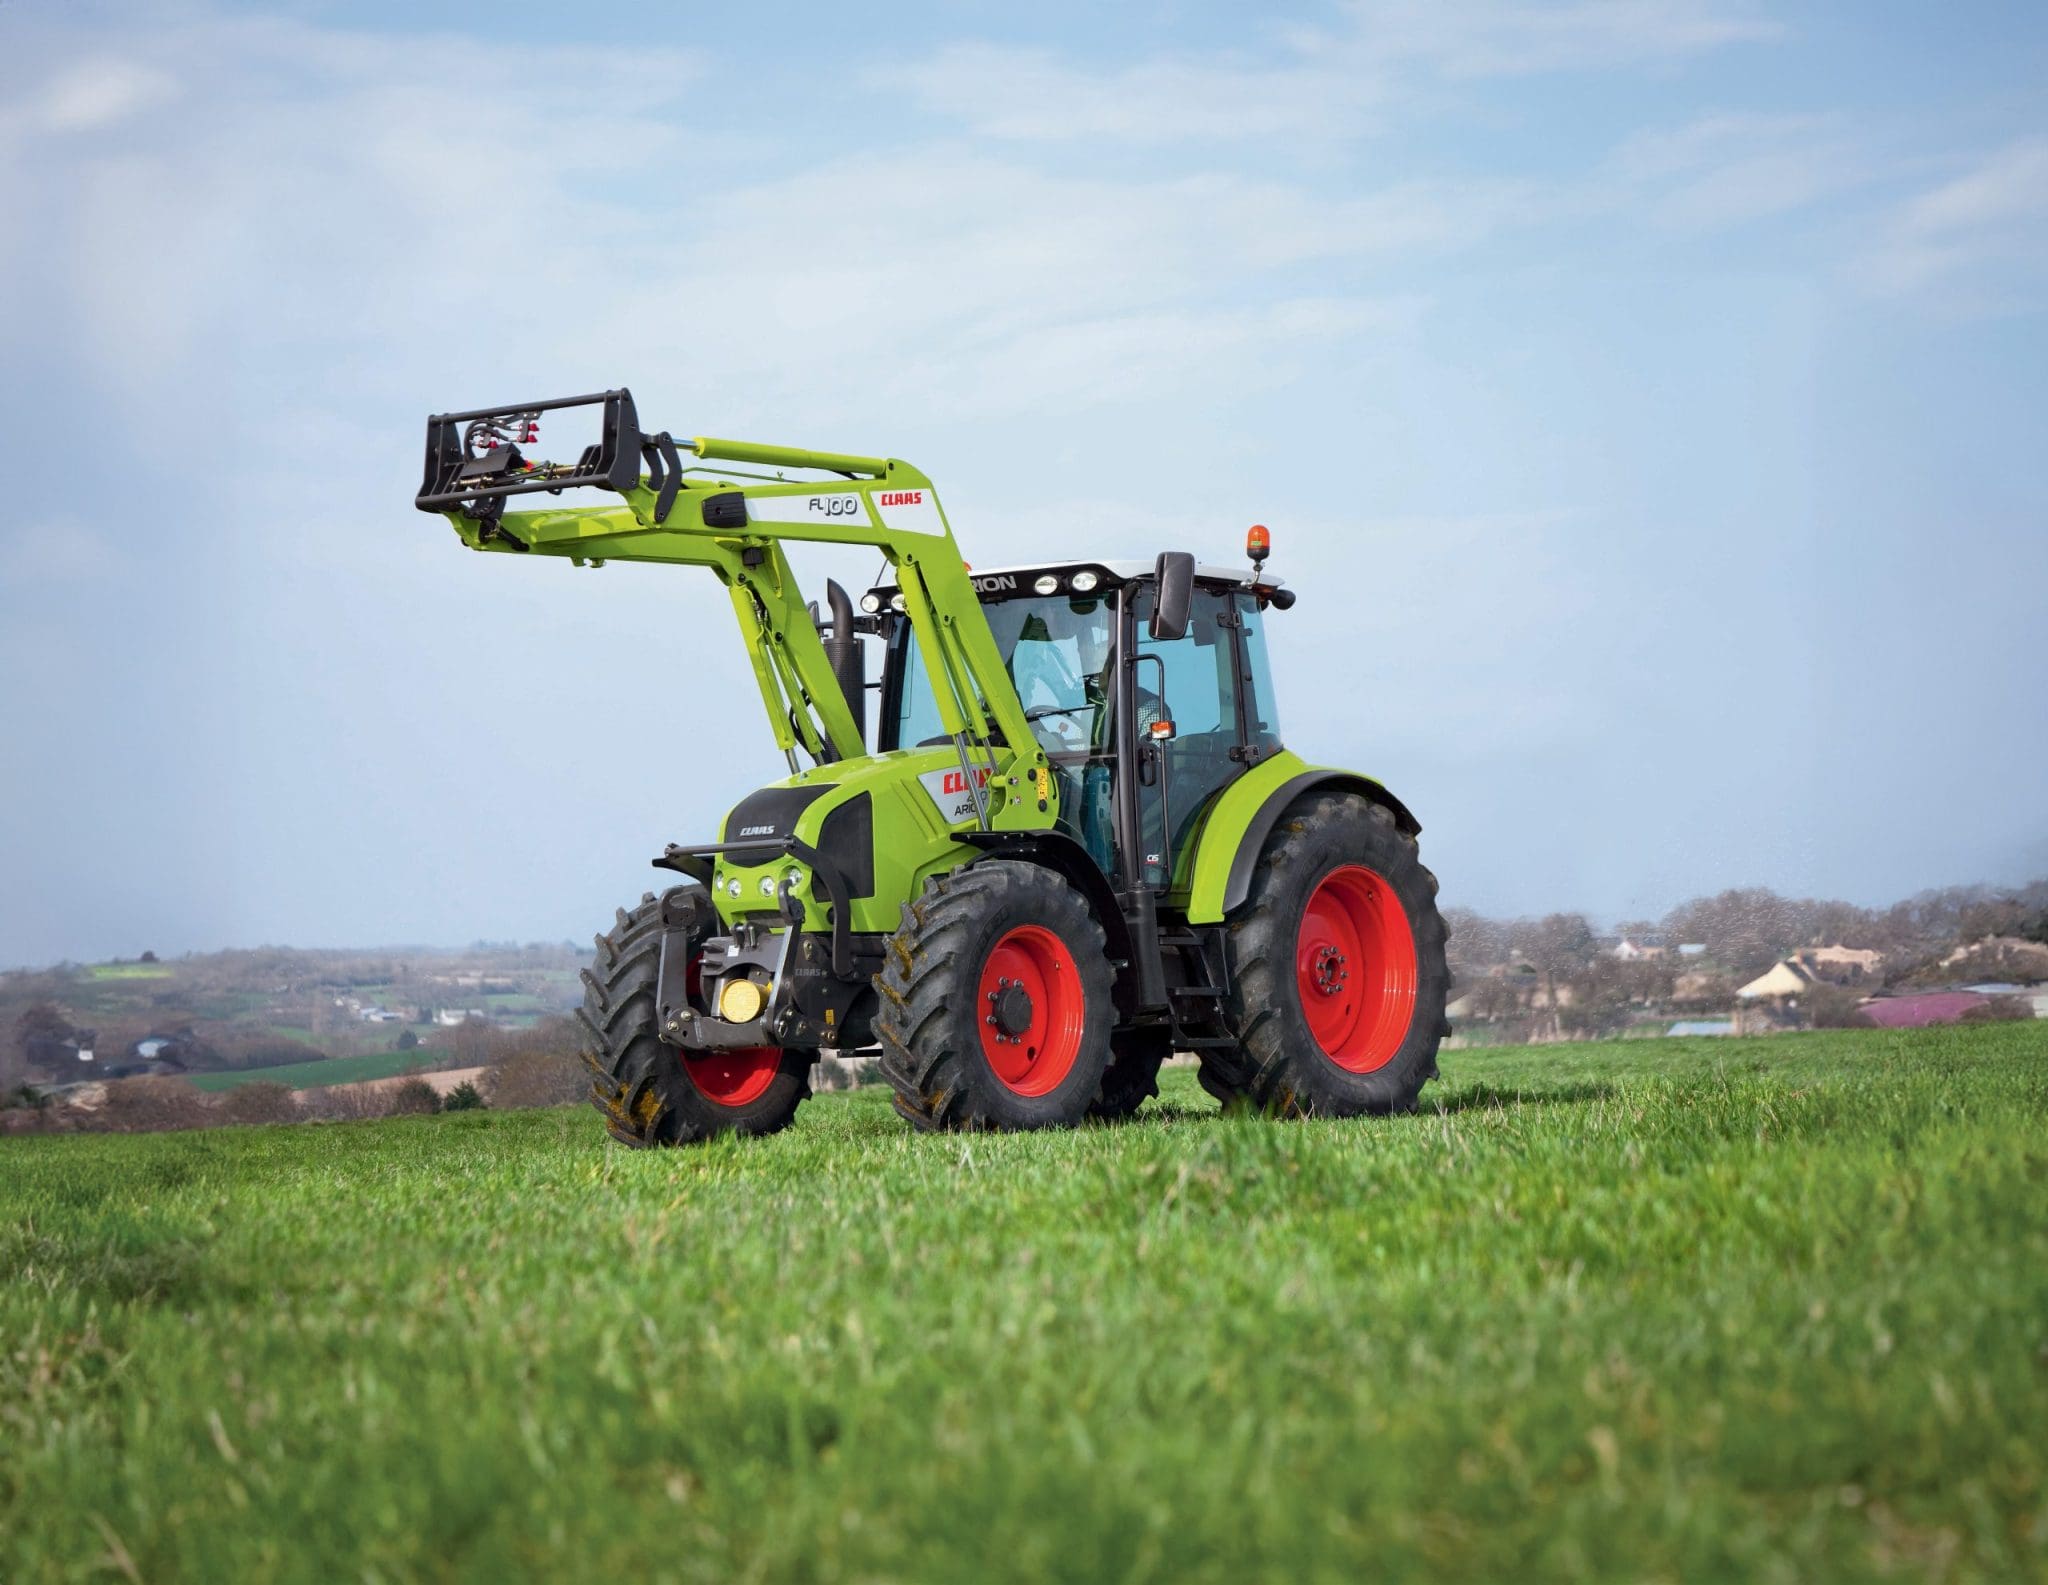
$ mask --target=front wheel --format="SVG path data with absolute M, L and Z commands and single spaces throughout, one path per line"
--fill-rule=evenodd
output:
M 808 1075 L 815 1054 L 807 1050 L 764 1048 L 711 1052 L 685 1051 L 663 1041 L 658 1032 L 657 988 L 663 927 L 659 902 L 649 893 L 633 911 L 619 910 L 614 928 L 596 939 L 595 963 L 582 974 L 586 995 L 577 1019 L 584 1035 L 582 1059 L 593 1075 L 592 1099 L 613 1137 L 635 1148 L 693 1143 L 727 1132 L 761 1136 L 785 1128 L 809 1092 Z
M 1399 831 L 1389 811 L 1354 794 L 1311 794 L 1289 809 L 1266 841 L 1249 895 L 1229 921 L 1228 940 L 1233 972 L 1223 1015 L 1239 1046 L 1204 1050 L 1201 1082 L 1227 1104 L 1240 1101 L 1289 1116 L 1343 1116 L 1411 1110 L 1424 1084 L 1435 1075 L 1449 981 L 1435 879 L 1420 863 L 1414 839 Z
M 1080 894 L 1054 872 L 1027 862 L 988 860 L 928 882 L 887 944 L 883 971 L 877 978 L 882 1072 L 894 1089 L 896 1110 L 919 1129 L 1026 1129 L 1076 1125 L 1098 1103 L 1110 1054 L 1111 980 L 1104 932 Z

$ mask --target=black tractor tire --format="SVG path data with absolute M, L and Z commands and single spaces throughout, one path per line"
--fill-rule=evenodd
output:
M 809 1092 L 809 1074 L 816 1053 L 799 1049 L 784 1050 L 767 1088 L 738 1104 L 726 1104 L 705 1094 L 691 1075 L 681 1050 L 659 1038 L 656 996 L 663 928 L 660 903 L 650 892 L 631 911 L 619 909 L 613 930 L 597 937 L 595 962 L 582 973 L 586 1001 L 576 1016 L 583 1036 L 582 1059 L 593 1075 L 592 1099 L 613 1138 L 637 1148 L 691 1144 L 722 1134 L 767 1135 L 786 1127 Z
M 1083 897 L 1059 875 L 1034 863 L 987 860 L 928 881 L 918 897 L 905 905 L 876 980 L 879 999 L 880 1071 L 892 1086 L 896 1110 L 919 1130 L 1023 1130 L 1079 1125 L 1098 1101 L 1110 1055 L 1112 980 L 1104 933 Z M 1037 994 L 1000 1002 L 983 980 L 1036 985 Z M 1022 963 L 1015 982 L 1001 969 Z M 1000 1059 L 1015 1070 L 1007 1080 L 996 1064 Z
M 1437 1068 L 1437 1046 L 1450 1029 L 1445 1014 L 1450 978 L 1445 954 L 1446 928 L 1436 905 L 1437 881 L 1420 862 L 1416 840 L 1399 829 L 1390 810 L 1355 793 L 1308 793 L 1284 814 L 1264 843 L 1248 896 L 1226 922 L 1232 984 L 1223 1004 L 1224 1026 L 1239 1044 L 1202 1050 L 1200 1081 L 1218 1100 L 1292 1117 L 1337 1117 L 1410 1111 Z M 1383 949 L 1340 953 L 1324 940 L 1333 897 L 1346 918 L 1364 920 L 1364 928 L 1345 944 L 1382 939 L 1365 933 L 1375 927 L 1387 932 Z M 1382 963 L 1398 965 L 1386 983 L 1406 984 L 1412 968 L 1413 1001 L 1401 1023 L 1405 993 L 1381 994 Z M 1340 1026 L 1334 1055 L 1312 1021 L 1311 1002 L 1324 1030 Z M 1390 910 L 1396 903 L 1412 947 L 1412 965 Z
M 1112 1057 L 1104 1077 L 1101 1094 L 1090 1109 L 1090 1116 L 1101 1121 L 1121 1121 L 1135 1114 L 1147 1099 L 1158 1096 L 1157 1074 L 1172 1050 L 1171 1032 L 1164 1028 L 1144 1027 L 1119 1031 L 1111 1037 Z

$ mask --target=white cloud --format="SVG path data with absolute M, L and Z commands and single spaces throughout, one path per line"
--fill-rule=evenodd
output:
M 1196 173 L 1165 181 L 1054 172 L 946 144 L 844 156 L 790 171 L 753 148 L 750 179 L 683 190 L 651 172 L 715 172 L 737 163 L 666 104 L 701 66 L 685 55 L 623 69 L 609 53 L 551 51 L 545 98 L 520 91 L 532 68 L 526 51 L 465 43 L 461 82 L 447 83 L 434 44 L 279 23 L 215 19 L 165 28 L 142 42 L 186 88 L 175 115 L 137 116 L 57 160 L 46 129 L 0 175 L 0 202 L 45 240 L 0 273 L 45 310 L 0 326 L 0 340 L 57 344 L 123 400 L 138 429 L 171 447 L 221 447 L 223 408 L 240 434 L 305 445 L 366 404 L 458 405 L 530 390 L 585 388 L 668 369 L 679 388 L 715 391 L 725 421 L 864 418 L 885 402 L 893 423 L 1123 401 L 1206 382 L 1244 390 L 1285 375 L 1291 354 L 1400 327 L 1420 312 L 1418 296 L 1360 285 L 1356 272 L 1461 246 L 1525 216 L 1529 195 L 1514 184 L 1402 183 L 1331 198 L 1291 181 Z M 906 195 L 896 205 L 847 201 L 874 192 Z
M 967 122 L 981 136 L 1025 141 L 1100 140 L 1163 144 L 1189 140 L 1254 140 L 1324 136 L 1356 128 L 1373 86 L 1294 59 L 1270 66 L 1242 60 L 1146 60 L 1124 68 L 1091 69 L 1047 50 L 968 43 L 943 47 L 922 60 L 873 72 L 877 84 L 906 88 L 930 111 Z
M 1613 164 L 1621 180 L 1635 189 L 1657 223 L 1681 230 L 1714 230 L 1796 212 L 1837 196 L 1868 177 L 1869 165 L 1840 116 L 1806 114 L 1719 114 L 1697 118 L 1676 129 L 1642 133 L 1623 144 Z
M 1353 137 L 1370 130 L 1392 101 L 1424 82 L 1525 76 L 1662 61 L 1777 35 L 1778 28 L 1714 0 L 1589 0 L 1567 5 L 1503 3 L 1445 5 L 1433 0 L 1355 0 L 1337 28 L 1290 28 L 1271 35 L 1263 52 L 1154 57 L 1119 66 L 1093 66 L 1037 48 L 976 43 L 948 45 L 919 60 L 875 71 L 873 81 L 909 91 L 928 111 L 964 122 L 982 136 L 999 139 L 1157 145 L 1191 141 L 1238 144 L 1282 139 L 1293 145 Z
M 1738 44 L 1776 39 L 1783 30 L 1748 7 L 1707 0 L 1581 0 L 1563 4 L 1519 3 L 1515 0 L 1471 0 L 1452 6 L 1436 0 L 1357 0 L 1348 8 L 1357 45 L 1368 55 L 1424 63 L 1454 78 L 1503 77 L 1610 67 L 1672 59 Z
M 178 90 L 174 79 L 160 70 L 117 58 L 97 58 L 76 63 L 55 75 L 34 109 L 34 122 L 54 133 L 80 133 L 104 129 L 173 100 Z
M 2041 266 L 2048 261 L 2048 139 L 2035 137 L 2014 142 L 1977 161 L 1971 168 L 1907 202 L 1893 215 L 1880 247 L 1866 264 L 1867 279 L 1882 293 L 1903 294 L 1939 286 L 1950 288 L 1955 299 L 1973 304 L 2041 300 Z

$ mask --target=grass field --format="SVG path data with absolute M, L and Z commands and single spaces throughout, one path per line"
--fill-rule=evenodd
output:
M 1219 1116 L 1184 1073 L 1135 1125 L 1055 1136 L 913 1139 L 872 1092 L 820 1098 L 777 1140 L 646 1156 L 604 1147 L 594 1114 L 576 1110 L 138 1137 L 17 1138 L 0 1149 L 0 1579 L 805 1580 L 1653 1580 L 2038 1579 L 2048 1573 L 2048 1025 L 1450 1053 L 1424 1116 L 1298 1126 Z
M 243 1084 L 261 1081 L 286 1084 L 296 1089 L 314 1088 L 393 1077 L 434 1062 L 446 1053 L 419 1050 L 376 1052 L 232 1072 L 191 1075 L 190 1083 L 202 1091 L 219 1092 Z

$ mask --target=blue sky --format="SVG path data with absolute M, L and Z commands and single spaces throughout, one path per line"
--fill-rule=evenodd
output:
M 1502 913 L 1572 906 L 1615 919 L 1738 883 L 1879 902 L 1932 884 L 2048 874 L 2048 336 L 2048 14 L 2031 6 L 1755 6 L 1712 0 L 1270 6 L 496 7 L 3 4 L 0 36 L 0 965 L 278 941 L 305 945 L 582 937 L 650 882 L 647 854 L 695 836 L 776 766 L 720 595 L 684 573 L 482 560 L 409 505 L 427 411 L 631 383 L 650 424 L 910 458 L 935 476 L 971 560 L 1186 549 L 1228 558 L 1257 519 L 1305 598 L 1273 631 L 1291 745 L 1381 775 L 1420 812 L 1446 901 Z M 856 581 L 865 560 L 812 564 Z

